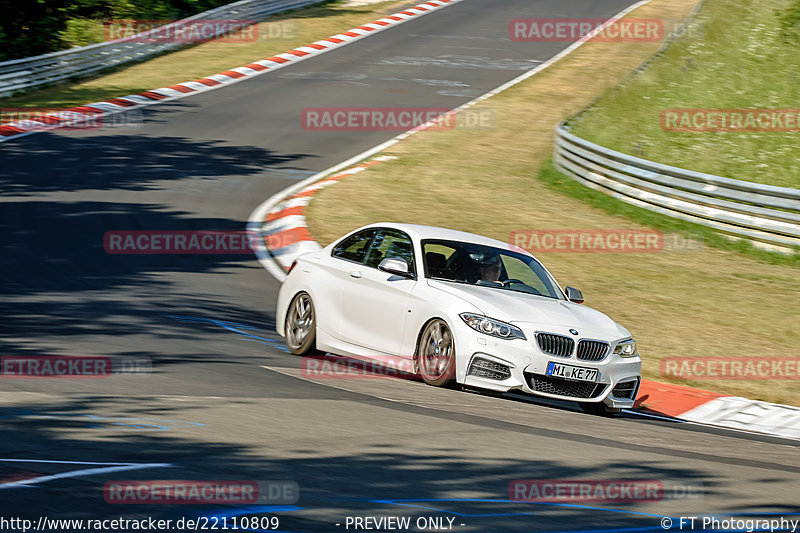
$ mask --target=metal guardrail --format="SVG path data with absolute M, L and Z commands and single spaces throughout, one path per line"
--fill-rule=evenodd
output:
M 571 134 L 565 124 L 557 126 L 554 161 L 558 168 L 584 185 L 629 203 L 655 212 L 707 226 L 733 237 L 748 239 L 760 247 L 789 253 L 800 248 L 800 190 L 747 182 L 683 169 L 653 162 L 608 149 Z
M 8 96 L 14 93 L 71 78 L 83 76 L 109 68 L 140 60 L 156 54 L 184 46 L 182 42 L 168 42 L 156 39 L 146 40 L 148 31 L 130 37 L 32 57 L 8 61 L 0 63 L 0 97 Z M 206 20 L 217 20 L 224 19 L 242 21 L 250 20 L 259 21 L 271 14 L 304 7 L 318 2 L 321 0 L 243 0 L 216 8 L 150 31 L 157 32 L 165 32 L 172 28 Z M 213 35 L 219 36 L 232 28 L 214 28 Z

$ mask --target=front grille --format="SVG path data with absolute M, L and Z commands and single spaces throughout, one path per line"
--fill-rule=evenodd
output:
M 612 396 L 619 398 L 633 399 L 638 385 L 638 380 L 634 380 L 618 383 L 612 390 Z
M 563 357 L 569 357 L 572 355 L 574 348 L 574 340 L 568 337 L 560 335 L 548 333 L 537 333 L 536 337 L 539 348 L 545 353 L 552 355 Z
M 477 357 L 473 359 L 467 374 L 495 380 L 503 380 L 508 379 L 511 375 L 509 367 L 483 358 Z
M 602 360 L 606 355 L 609 348 L 609 344 L 601 341 L 586 340 L 582 340 L 578 342 L 577 358 L 581 360 L 594 361 Z
M 538 392 L 575 398 L 595 398 L 602 394 L 608 385 L 606 384 L 576 381 L 549 376 L 534 374 L 526 374 L 531 389 Z

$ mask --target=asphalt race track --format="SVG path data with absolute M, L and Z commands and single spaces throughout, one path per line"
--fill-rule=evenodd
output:
M 407 379 L 303 379 L 299 359 L 288 355 L 274 331 L 274 306 L 279 285 L 252 255 L 115 255 L 104 252 L 103 235 L 112 230 L 242 230 L 252 209 L 279 190 L 393 137 L 397 132 L 316 132 L 302 129 L 300 114 L 307 107 L 455 107 L 509 80 L 558 53 L 570 43 L 515 43 L 508 40 L 508 22 L 516 17 L 609 17 L 631 2 L 579 0 L 467 0 L 341 48 L 232 86 L 144 109 L 140 125 L 85 131 L 46 132 L 0 143 L 0 318 L 0 355 L 99 355 L 145 371 L 116 374 L 104 379 L 0 379 L 0 481 L 54 475 L 29 486 L 0 485 L 0 517 L 61 518 L 279 516 L 279 531 L 306 532 L 354 531 L 346 517 L 399 516 L 452 518 L 452 530 L 471 532 L 661 530 L 661 516 L 767 513 L 800 515 L 800 459 L 796 442 L 709 428 L 631 414 L 612 419 L 583 415 L 575 406 L 438 389 Z M 299 499 L 242 508 L 220 505 L 120 505 L 105 502 L 102 487 L 110 480 L 284 480 L 299 485 Z M 538 504 L 509 501 L 509 484 L 516 479 L 658 480 L 671 490 L 664 500 L 592 505 Z M 703 487 L 688 498 L 679 488 Z

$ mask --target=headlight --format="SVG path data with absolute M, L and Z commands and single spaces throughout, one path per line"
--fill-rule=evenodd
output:
M 636 342 L 631 338 L 620 341 L 615 347 L 613 353 L 622 357 L 634 357 L 638 355 L 637 351 Z
M 485 334 L 505 339 L 519 339 L 526 340 L 524 333 L 516 326 L 480 315 L 468 313 L 462 313 L 460 316 L 464 321 L 468 325 L 475 330 Z

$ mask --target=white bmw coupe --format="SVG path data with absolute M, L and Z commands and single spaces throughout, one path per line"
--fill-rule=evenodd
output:
M 401 358 L 430 385 L 445 386 L 457 384 L 500 392 L 515 390 L 544 397 L 578 402 L 584 411 L 608 415 L 633 406 L 641 378 L 641 360 L 629 331 L 600 312 L 582 305 L 583 297 L 575 287 L 562 289 L 537 258 L 510 244 L 477 235 L 441 228 L 407 224 L 383 223 L 362 227 L 321 250 L 298 256 L 280 290 L 276 314 L 277 329 L 293 354 L 302 355 L 318 351 L 359 358 Z

